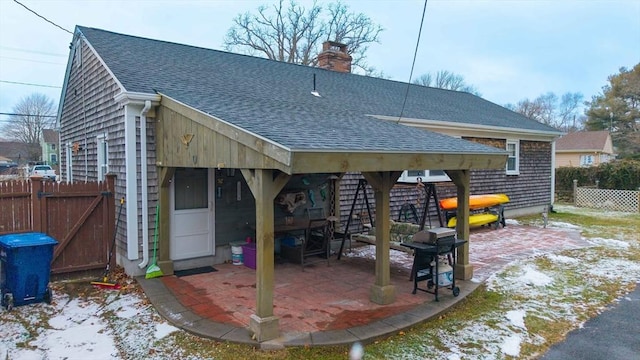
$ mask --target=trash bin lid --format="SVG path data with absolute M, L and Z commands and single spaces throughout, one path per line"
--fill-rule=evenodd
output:
M 59 243 L 57 241 L 47 234 L 35 232 L 30 232 L 28 233 L 24 233 L 1 235 L 0 238 L 0 245 L 1 245 L 7 248 L 14 248 L 31 246 L 46 245 L 56 245 Z

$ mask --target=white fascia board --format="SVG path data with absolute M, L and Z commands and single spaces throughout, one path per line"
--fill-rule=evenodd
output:
M 557 153 L 604 153 L 603 149 L 570 149 L 568 150 L 556 150 Z
M 377 115 L 367 115 L 382 120 L 391 121 L 405 125 L 428 130 L 452 136 L 474 137 L 497 138 L 517 138 L 521 140 L 544 141 L 552 141 L 563 134 L 561 131 L 542 131 L 523 129 L 518 129 L 494 126 L 433 120 L 405 118 L 400 120 L 396 117 Z
M 118 103 L 125 105 L 131 104 L 132 105 L 144 105 L 146 101 L 151 101 L 153 106 L 159 105 L 161 99 L 160 95 L 152 93 L 128 92 L 124 90 L 114 96 L 114 100 Z

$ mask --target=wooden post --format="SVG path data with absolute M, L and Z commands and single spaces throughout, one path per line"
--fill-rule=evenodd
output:
M 103 185 L 107 194 L 103 200 L 105 203 L 104 210 L 106 214 L 106 225 L 105 238 L 103 239 L 103 243 L 106 249 L 107 255 L 111 249 L 110 247 L 117 232 L 115 225 L 116 208 L 115 205 L 115 183 L 116 175 L 112 173 L 106 174 L 106 181 Z M 115 269 L 116 263 L 116 255 L 111 257 L 110 269 Z
M 390 282 L 390 193 L 391 189 L 401 174 L 401 172 L 366 172 L 362 174 L 374 190 L 374 194 L 376 205 L 375 225 L 376 245 L 375 282 L 370 291 L 370 300 L 375 303 L 384 305 L 393 303 L 395 300 L 395 288 Z
M 169 214 L 170 194 L 169 190 L 170 186 L 170 182 L 174 175 L 176 169 L 172 167 L 158 167 L 159 185 L 159 204 L 160 212 L 159 217 L 158 236 L 157 263 L 164 275 L 172 275 L 174 272 L 173 262 L 170 258 L 170 219 Z
M 269 169 L 258 169 L 254 170 L 242 169 L 242 173 L 255 198 L 256 212 L 256 313 L 250 316 L 250 327 L 259 342 L 279 338 L 279 318 L 273 315 L 274 273 L 274 200 L 277 195 L 290 179 L 290 175 L 280 173 L 274 180 L 274 171 Z
M 42 177 L 33 176 L 30 177 L 31 185 L 31 194 L 32 228 L 33 232 L 46 232 L 46 226 L 45 228 L 46 221 L 43 217 L 43 208 L 46 208 L 45 198 L 41 195 L 43 191 L 43 182 Z
M 465 244 L 458 249 L 457 260 L 455 267 L 456 278 L 464 280 L 470 280 L 473 276 L 473 268 L 469 261 L 469 220 L 470 210 L 469 206 L 470 184 L 470 170 L 459 170 L 451 171 L 445 171 L 457 187 L 456 231 L 458 239 L 467 240 Z

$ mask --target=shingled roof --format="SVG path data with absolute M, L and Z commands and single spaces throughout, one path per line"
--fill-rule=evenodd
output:
M 556 151 L 560 152 L 575 151 L 602 151 L 604 150 L 610 135 L 608 131 L 604 130 L 605 131 L 585 131 L 570 133 L 560 138 L 556 142 Z
M 406 83 L 298 65 L 180 44 L 148 39 L 79 26 L 77 28 L 128 92 L 161 94 L 279 144 L 291 150 L 320 151 L 362 151 L 460 153 L 496 153 L 501 151 L 494 148 L 374 118 L 372 115 L 396 117 L 400 115 L 407 87 Z M 414 85 L 410 85 L 403 117 L 480 125 L 553 134 L 556 130 L 471 94 Z M 311 94 L 315 86 L 320 98 Z

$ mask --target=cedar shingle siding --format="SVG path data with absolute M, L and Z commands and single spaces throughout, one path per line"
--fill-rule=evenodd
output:
M 505 208 L 510 209 L 549 205 L 551 201 L 550 193 L 551 181 L 551 144 L 547 142 L 520 140 L 520 175 L 506 175 L 504 169 L 498 170 L 471 170 L 471 194 L 504 193 L 509 196 L 510 201 Z M 391 198 L 391 216 L 393 220 L 398 220 L 403 204 L 412 204 L 416 207 L 419 221 L 424 207 L 426 193 L 412 184 L 397 184 L 392 191 Z M 357 173 L 349 173 L 342 178 L 340 189 L 341 195 L 340 208 L 342 225 L 346 225 L 349 213 L 361 174 Z M 366 204 L 361 191 L 354 209 L 355 215 L 351 222 L 350 227 L 351 232 L 357 232 L 362 231 L 362 226 L 356 216 L 362 213 L 366 213 Z M 456 196 L 456 189 L 454 184 L 450 182 L 441 182 L 436 184 L 436 189 L 439 200 Z M 464 138 L 468 140 L 504 149 L 506 145 L 506 139 Z M 432 198 L 429 205 L 430 215 L 426 220 L 427 227 L 431 223 L 434 227 L 439 225 Z M 368 199 L 375 220 L 375 200 L 372 192 L 368 186 Z M 401 220 L 406 219 L 403 212 Z M 407 221 L 414 220 L 410 217 Z
M 124 196 L 126 188 L 125 181 L 125 165 L 124 108 L 113 99 L 121 90 L 117 83 L 83 40 L 81 54 L 74 55 L 66 91 L 63 101 L 64 105 L 61 116 L 60 171 L 62 180 L 68 179 L 67 168 L 67 152 L 71 150 L 73 181 L 96 181 L 98 173 L 97 154 L 97 136 L 106 134 L 108 138 L 108 156 L 109 172 L 116 174 L 115 198 L 119 199 Z M 154 121 L 148 121 L 147 126 L 148 143 L 147 152 L 149 200 L 155 201 L 157 197 L 157 177 L 155 163 L 155 128 Z M 126 227 L 126 217 L 123 212 L 118 226 L 120 249 L 126 249 L 126 238 L 124 234 Z M 81 148 L 75 155 L 72 148 L 67 147 L 68 143 L 78 143 Z M 138 165 L 136 178 L 140 179 L 140 169 Z M 138 136 L 140 131 L 139 124 L 136 126 Z M 137 149 L 139 155 L 140 147 L 139 143 Z M 150 208 L 149 214 L 155 214 Z M 154 225 L 150 220 L 150 226 Z

